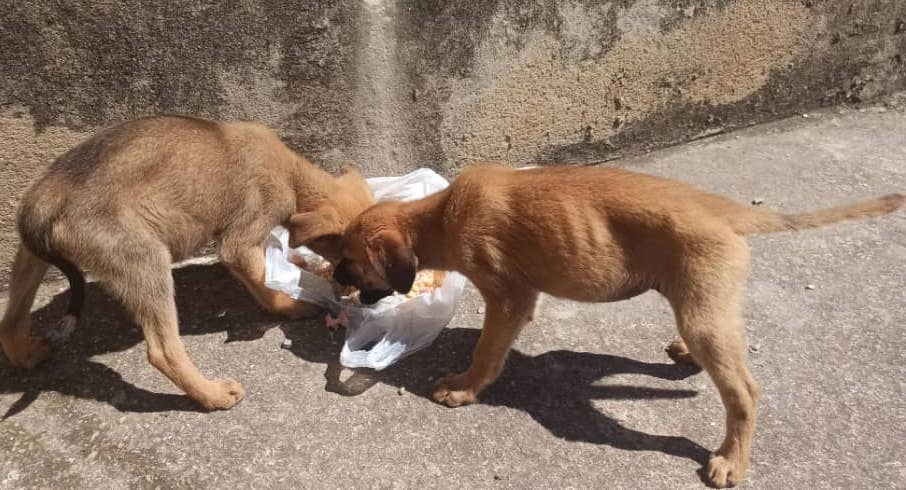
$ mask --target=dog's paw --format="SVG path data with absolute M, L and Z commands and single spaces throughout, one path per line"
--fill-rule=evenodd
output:
M 51 350 L 47 342 L 43 338 L 29 336 L 25 336 L 10 342 L 4 342 L 4 350 L 10 365 L 17 368 L 32 369 L 49 357 Z
M 224 379 L 222 380 L 215 380 L 211 382 L 212 387 L 203 400 L 198 400 L 206 410 L 226 410 L 231 408 L 241 401 L 245 395 L 244 387 L 237 381 L 230 379 Z
M 712 455 L 708 463 L 707 472 L 709 483 L 717 488 L 727 488 L 736 486 L 743 479 L 746 469 L 734 459 L 719 455 Z
M 685 343 L 681 338 L 677 338 L 664 350 L 670 358 L 677 364 L 682 364 L 694 366 L 700 366 L 693 357 Z
M 439 403 L 445 404 L 449 407 L 457 407 L 474 403 L 477 398 L 477 390 L 472 386 L 467 377 L 463 374 L 457 374 L 444 377 L 436 384 L 433 395 L 433 399 Z

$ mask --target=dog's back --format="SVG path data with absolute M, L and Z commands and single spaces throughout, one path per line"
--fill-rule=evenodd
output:
M 451 197 L 458 216 L 449 221 L 457 223 L 456 234 L 470 237 L 469 241 L 461 243 L 460 257 L 465 257 L 465 268 L 488 268 L 499 274 L 513 276 L 512 280 L 529 281 L 536 289 L 553 295 L 586 301 L 604 301 L 618 299 L 653 286 L 647 277 L 672 255 L 670 251 L 685 222 L 713 218 L 693 216 L 701 212 L 693 200 L 682 194 L 698 192 L 688 186 L 670 187 L 670 181 L 613 169 L 550 168 L 515 171 L 501 167 L 474 167 L 463 172 L 451 187 Z
M 574 215 L 580 220 L 602 216 L 647 228 L 672 229 L 681 234 L 685 226 L 696 227 L 708 222 L 716 226 L 724 225 L 739 235 L 796 230 L 827 225 L 846 220 L 871 218 L 890 213 L 902 206 L 905 197 L 898 193 L 836 207 L 806 213 L 784 214 L 767 209 L 751 207 L 721 196 L 702 191 L 683 182 L 620 169 L 597 167 L 552 167 L 515 170 L 504 166 L 485 165 L 468 168 L 452 186 L 491 203 L 506 207 L 519 206 L 522 214 L 545 220 L 552 218 L 569 219 Z
M 176 259 L 190 254 L 239 213 L 245 202 L 240 196 L 257 201 L 269 196 L 271 202 L 286 208 L 284 214 L 292 213 L 292 198 L 289 181 L 290 169 L 268 173 L 266 166 L 291 165 L 297 157 L 267 129 L 250 123 L 221 123 L 180 116 L 154 116 L 131 121 L 103 130 L 58 158 L 24 196 L 18 217 L 19 231 L 25 243 L 36 252 L 66 246 L 67 222 L 77 223 L 83 227 L 93 222 L 130 220 L 141 222 L 143 227 L 169 244 Z M 275 176 L 285 177 L 279 182 Z
M 457 223 L 455 232 L 471 238 L 462 244 L 462 256 L 475 258 L 471 267 L 488 267 L 502 274 L 517 274 L 519 280 L 529 280 L 538 290 L 578 300 L 595 301 L 618 299 L 658 286 L 666 272 L 678 269 L 680 260 L 692 249 L 707 249 L 718 241 L 737 241 L 735 236 L 753 232 L 793 229 L 788 223 L 816 226 L 846 219 L 874 216 L 897 209 L 903 197 L 896 195 L 821 212 L 798 215 L 785 215 L 743 205 L 723 197 L 707 193 L 681 182 L 613 168 L 558 167 L 518 170 L 497 166 L 479 166 L 466 169 L 451 187 L 451 198 L 458 215 L 449 221 Z

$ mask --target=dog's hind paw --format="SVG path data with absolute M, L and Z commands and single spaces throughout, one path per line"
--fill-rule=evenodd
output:
M 719 455 L 712 455 L 707 466 L 708 483 L 717 488 L 727 488 L 736 486 L 743 479 L 746 469 L 732 459 Z

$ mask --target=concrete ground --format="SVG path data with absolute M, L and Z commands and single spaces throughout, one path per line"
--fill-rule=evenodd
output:
M 89 290 L 84 329 L 49 362 L 30 373 L 0 369 L 0 488 L 114 488 L 463 487 L 467 488 L 616 487 L 674 488 L 702 486 L 698 471 L 723 434 L 723 409 L 707 376 L 674 366 L 662 352 L 676 330 L 666 301 L 651 293 L 622 303 L 587 305 L 546 298 L 539 319 L 521 336 L 500 380 L 473 406 L 453 410 L 428 400 L 433 379 L 466 366 L 481 323 L 480 298 L 471 288 L 454 320 L 431 347 L 379 373 L 347 373 L 336 365 L 342 336 L 330 334 L 316 322 L 290 322 L 262 313 L 220 265 L 175 269 L 182 330 L 190 354 L 206 374 L 239 378 L 248 389 L 248 398 L 230 412 L 203 414 L 147 364 L 141 335 L 119 307 L 94 285 Z M 751 366 L 763 389 L 751 467 L 745 488 L 854 488 L 906 486 L 906 293 L 906 211 L 884 218 L 804 232 L 752 237 L 753 263 L 747 295 L 746 317 Z M 900 108 L 836 109 L 723 135 L 614 164 L 683 180 L 746 202 L 759 197 L 768 206 L 793 212 L 906 189 L 906 114 Z M 37 312 L 39 326 L 56 321 L 66 303 L 59 284 L 49 287 Z M 291 351 L 279 348 L 285 336 L 295 341 Z

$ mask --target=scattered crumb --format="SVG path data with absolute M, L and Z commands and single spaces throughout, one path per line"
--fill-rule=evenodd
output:
M 325 317 L 325 325 L 329 330 L 334 331 L 341 327 L 345 327 L 348 323 L 348 316 L 345 311 L 341 311 L 338 317 L 334 317 L 331 313 L 327 313 Z

